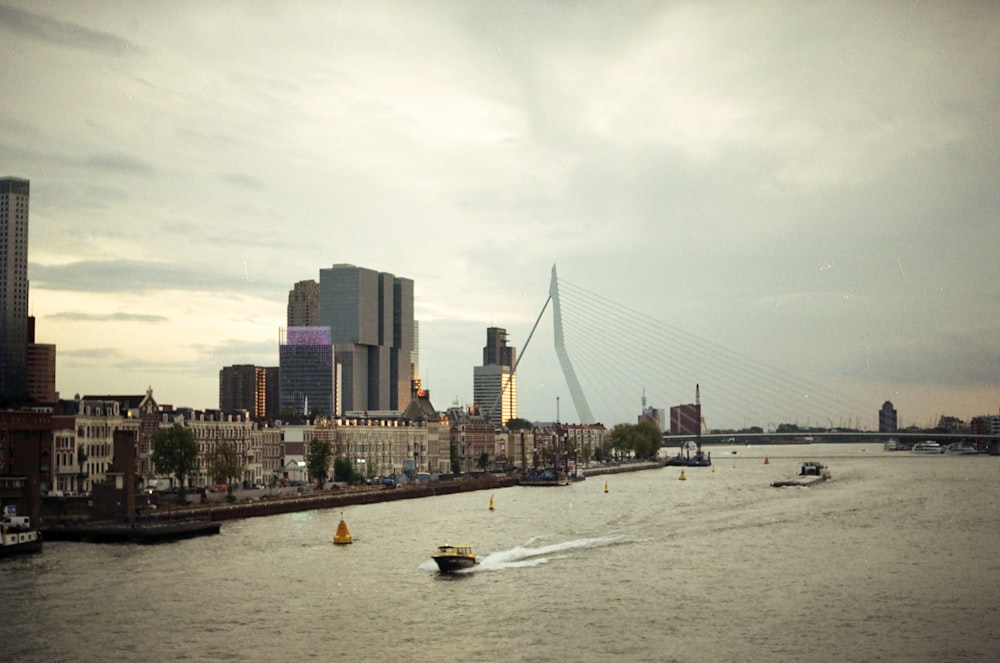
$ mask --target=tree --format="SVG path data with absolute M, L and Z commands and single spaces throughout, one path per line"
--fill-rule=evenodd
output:
M 353 466 L 350 461 L 345 457 L 339 457 L 334 460 L 333 466 L 334 474 L 334 481 L 339 482 L 345 482 L 351 484 L 357 483 L 364 478 L 355 471 Z
M 174 475 L 178 482 L 178 500 L 184 502 L 186 493 L 186 478 L 199 466 L 198 446 L 191 431 L 176 422 L 171 428 L 159 430 L 151 436 L 152 448 L 152 461 L 158 472 Z
M 488 466 L 490 461 L 490 457 L 488 453 L 484 451 L 480 454 L 477 464 L 482 471 L 486 470 Z
M 231 443 L 227 441 L 221 441 L 206 456 L 206 468 L 210 477 L 215 481 L 224 481 L 227 485 L 227 494 L 232 500 L 233 490 L 233 482 L 240 480 L 243 474 L 243 466 L 237 452 Z
M 521 418 L 511 418 L 506 425 L 509 431 L 527 430 L 529 431 L 534 428 L 533 424 L 528 420 Z
M 638 457 L 653 459 L 656 457 L 662 444 L 662 433 L 657 425 L 650 421 L 645 419 L 635 424 L 635 429 L 638 447 L 635 450 Z
M 607 437 L 612 447 L 616 450 L 619 455 L 623 452 L 632 452 L 641 446 L 641 438 L 634 425 L 622 423 L 615 425 Z
M 309 474 L 317 483 L 317 487 L 322 487 L 329 476 L 330 461 L 332 454 L 332 448 L 330 442 L 326 440 L 319 440 L 315 439 L 309 442 L 306 460 Z

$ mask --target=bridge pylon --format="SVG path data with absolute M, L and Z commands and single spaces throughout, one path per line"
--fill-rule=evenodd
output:
M 558 358 L 579 419 L 580 424 L 591 424 L 595 422 L 588 403 L 577 378 L 564 344 L 564 340 L 559 295 L 558 281 L 556 265 L 552 266 L 549 296 L 553 305 L 553 326 L 555 350 Z

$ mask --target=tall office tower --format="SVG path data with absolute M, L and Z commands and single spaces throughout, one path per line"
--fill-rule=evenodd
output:
M 417 385 L 420 381 L 419 364 L 419 321 L 413 321 L 413 346 L 410 359 L 411 369 L 411 382 L 414 389 L 419 389 Z
M 21 399 L 27 397 L 27 342 L 28 292 L 27 269 L 28 246 L 29 180 L 11 177 L 2 177 L 0 181 L 0 399 Z
M 219 388 L 219 409 L 226 413 L 242 410 L 248 411 L 251 418 L 256 419 L 263 419 L 269 416 L 275 416 L 277 412 L 268 413 L 266 400 L 268 371 L 269 369 L 252 365 L 234 365 L 220 369 Z
M 35 342 L 35 320 L 34 316 L 29 316 L 27 328 L 26 365 L 26 388 L 28 397 L 39 403 L 51 404 L 56 402 L 56 346 L 52 344 L 40 344 Z
M 339 414 L 337 407 L 334 350 L 330 335 L 330 329 L 326 327 L 289 327 L 279 346 L 280 378 L 280 411 L 310 416 L 313 412 L 331 416 Z
M 287 310 L 287 327 L 306 327 L 319 326 L 319 284 L 314 280 L 303 280 L 294 285 L 293 290 L 289 291 Z
M 879 432 L 887 432 L 891 433 L 897 431 L 897 412 L 890 400 L 886 401 L 883 405 L 879 412 Z
M 280 366 L 265 367 L 265 417 L 268 419 L 274 419 L 279 417 L 281 409 L 280 404 Z
M 358 413 L 366 411 L 402 411 L 409 403 L 414 344 L 414 285 L 412 280 L 352 265 L 340 264 L 320 271 L 320 325 L 330 327 L 338 364 L 341 368 L 340 398 L 344 413 Z
M 507 333 L 505 329 L 490 327 L 487 331 L 487 342 L 483 349 L 483 365 L 474 367 L 474 400 L 480 407 L 480 412 L 493 423 L 505 424 L 511 419 L 517 417 L 516 375 L 513 370 L 516 360 L 516 349 L 507 345 Z

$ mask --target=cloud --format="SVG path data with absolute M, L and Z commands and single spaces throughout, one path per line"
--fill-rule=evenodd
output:
M 152 165 L 139 159 L 123 153 L 111 152 L 92 154 L 85 160 L 86 165 L 102 169 L 140 175 L 149 175 L 153 173 L 153 169 Z
M 51 18 L 6 5 L 0 5 L 0 27 L 18 35 L 26 36 L 56 46 L 81 50 L 102 52 L 117 55 L 124 55 L 142 53 L 143 49 L 125 39 L 111 33 L 94 30 L 78 24 Z
M 115 313 L 109 314 L 98 314 L 70 311 L 46 315 L 47 319 L 61 320 L 83 322 L 126 322 L 157 323 L 169 320 L 165 316 L 144 314 Z
M 231 271 L 222 272 L 190 264 L 132 260 L 128 259 L 87 260 L 51 265 L 30 263 L 30 276 L 33 287 L 80 292 L 128 293 L 195 290 L 199 291 L 234 290 L 233 297 L 238 296 L 239 288 L 253 287 L 254 295 L 269 292 L 274 297 L 291 288 L 283 284 L 268 284 L 266 280 L 258 280 L 256 275 L 251 274 L 252 282 L 247 282 L 242 264 L 234 260 Z

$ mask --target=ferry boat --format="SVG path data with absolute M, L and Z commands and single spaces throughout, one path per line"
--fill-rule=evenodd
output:
M 443 545 L 438 547 L 438 552 L 431 556 L 438 566 L 439 570 L 443 573 L 448 573 L 472 567 L 478 564 L 478 561 L 472 547 L 467 545 Z
M 950 455 L 977 455 L 979 452 L 975 446 L 968 442 L 955 442 L 950 444 L 945 448 L 943 453 Z
M 526 475 L 519 477 L 518 484 L 524 486 L 564 486 L 569 485 L 570 481 L 569 477 L 566 472 L 559 469 L 548 468 L 541 470 L 532 470 Z
M 942 448 L 937 442 L 930 440 L 915 443 L 911 449 L 911 453 L 927 455 L 936 455 L 942 453 Z
M 0 557 L 22 554 L 32 554 L 41 552 L 43 541 L 41 533 L 31 528 L 28 517 L 4 516 L 2 522 L 2 531 L 0 531 Z

